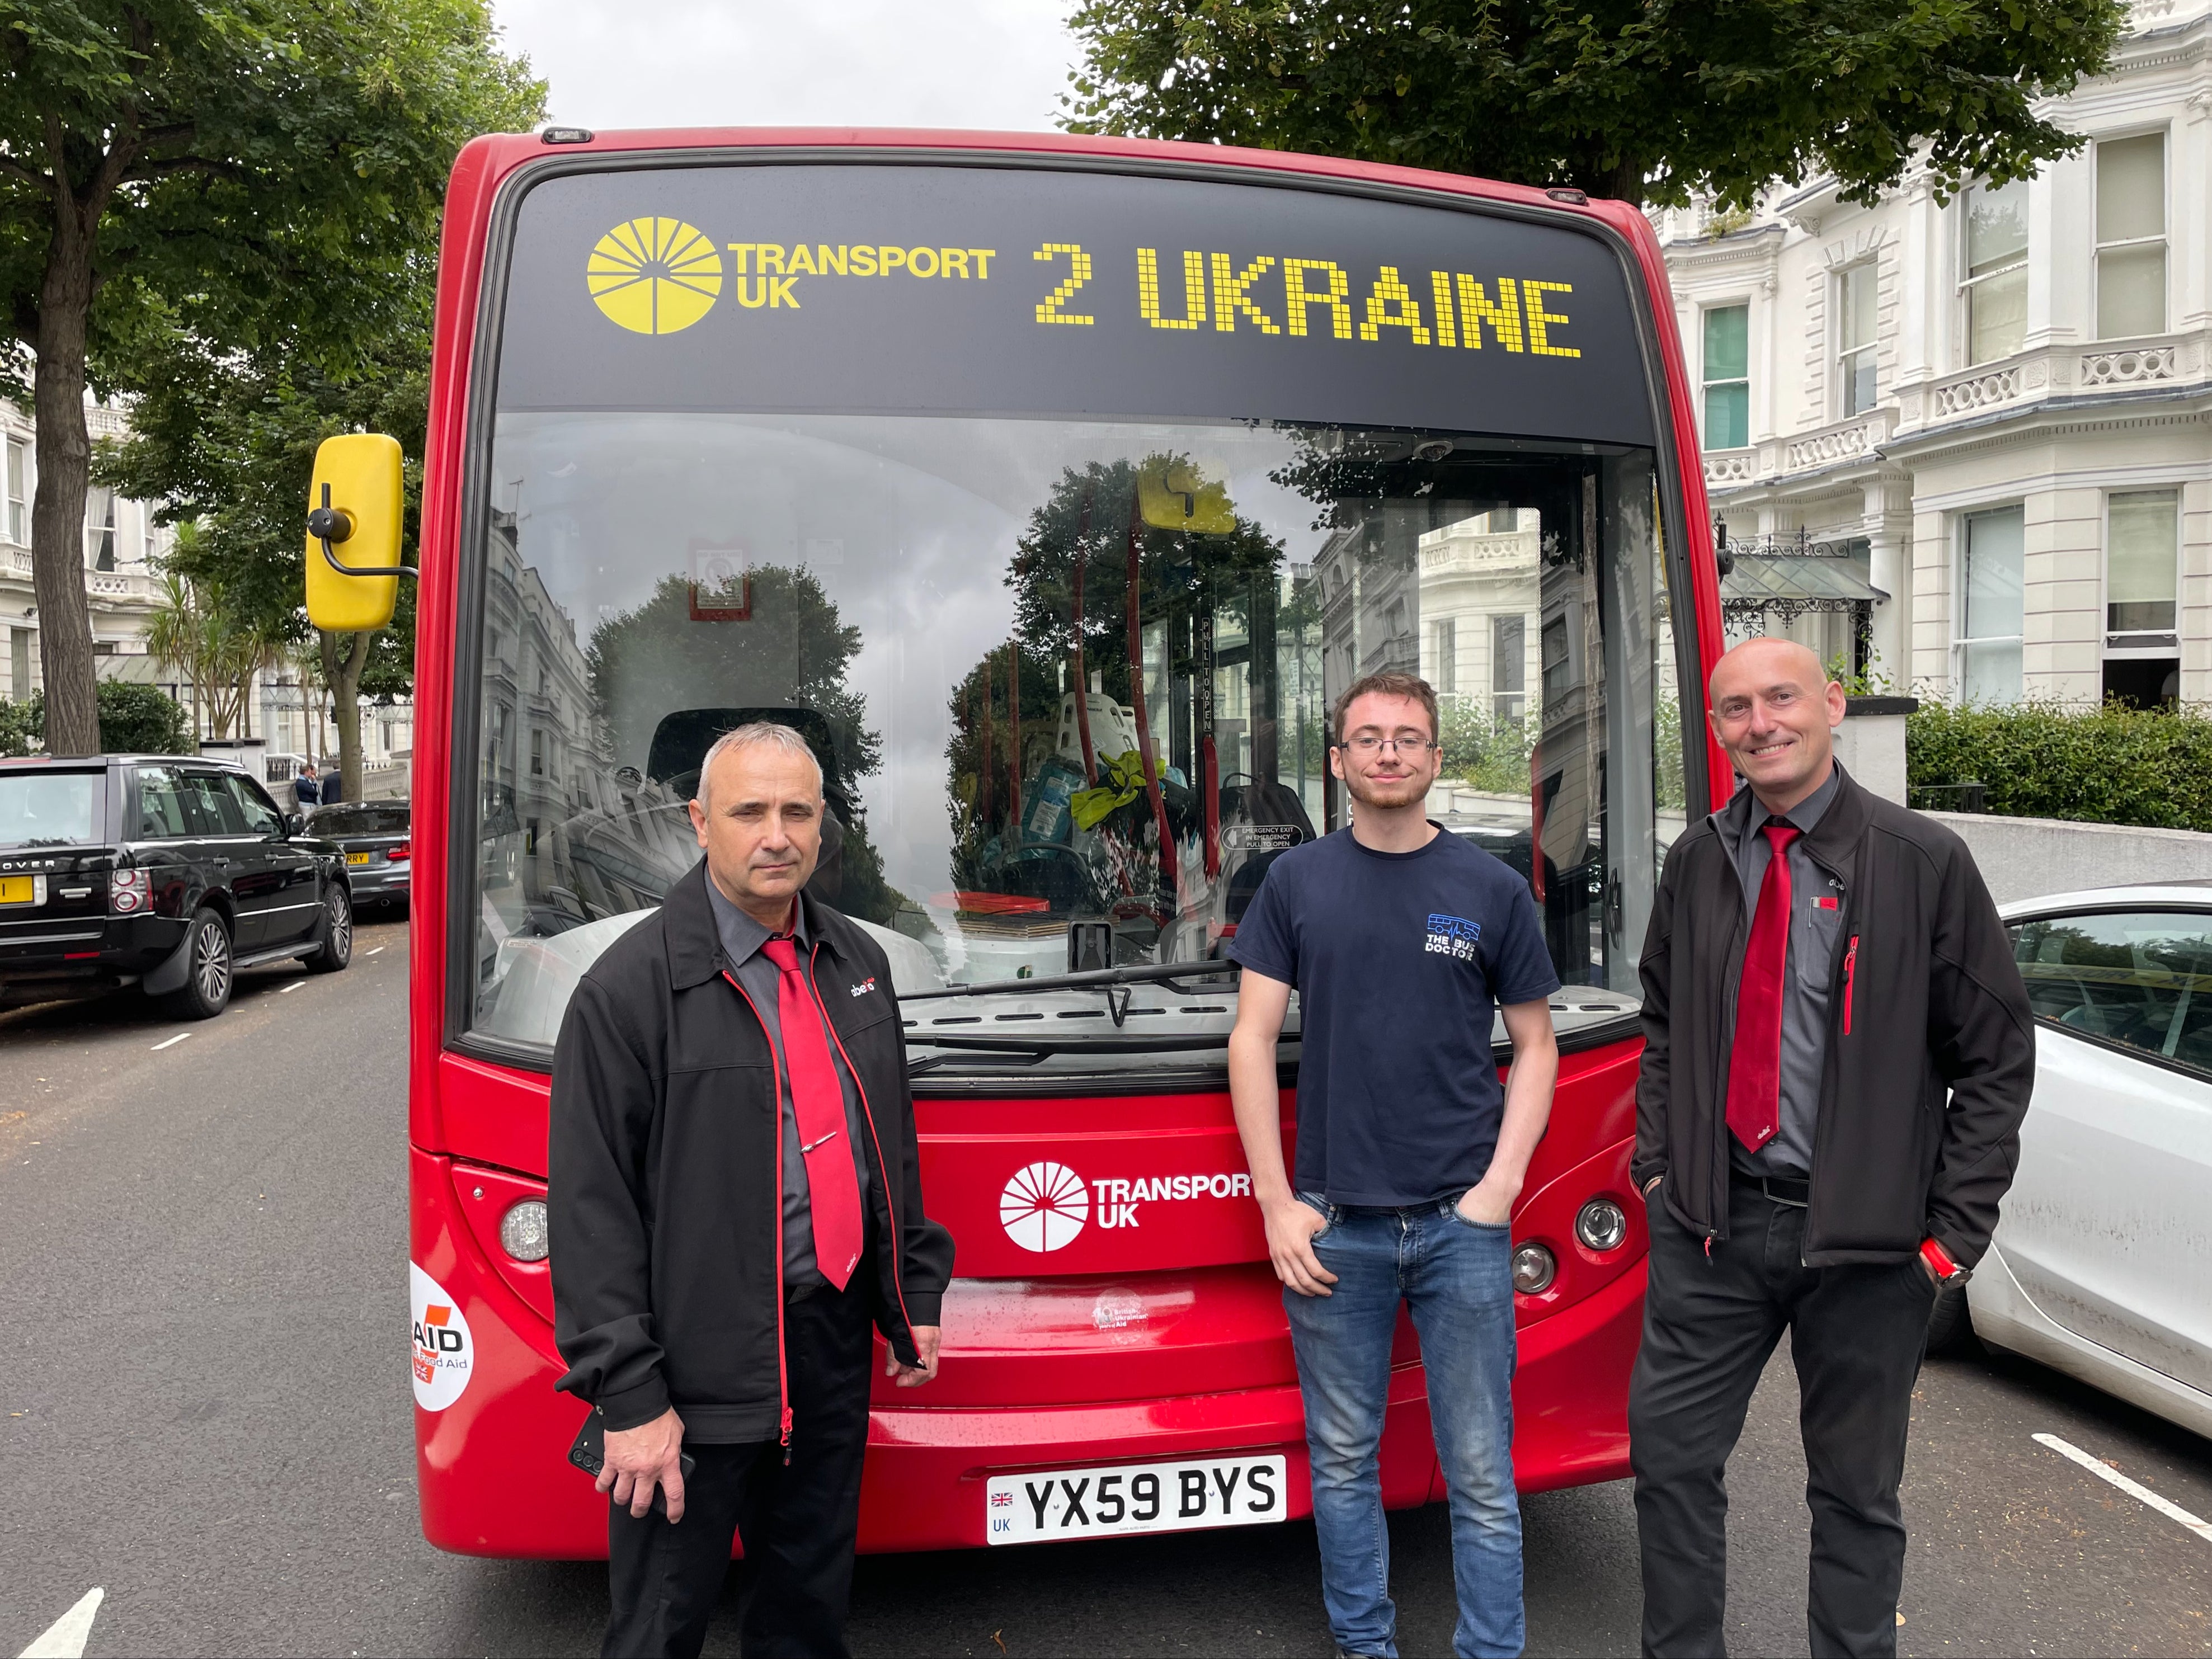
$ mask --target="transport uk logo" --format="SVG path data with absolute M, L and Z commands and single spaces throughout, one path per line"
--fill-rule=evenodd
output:
M 589 257 L 586 276 L 590 292 L 602 312 L 619 326 L 640 334 L 661 335 L 680 331 L 705 317 L 721 293 L 724 276 L 720 255 L 702 230 L 672 217 L 647 216 L 619 224 L 600 239 Z
M 1018 1170 L 1001 1192 L 1000 1218 L 1011 1240 L 1024 1249 L 1044 1254 L 1065 1247 L 1092 1220 L 1102 1229 L 1130 1229 L 1141 1225 L 1141 1207 L 1146 1204 L 1250 1197 L 1251 1185 L 1249 1173 L 1195 1172 L 1183 1176 L 1096 1179 L 1087 1183 L 1068 1167 L 1054 1162 L 1038 1162 Z
M 1425 949 L 1426 953 L 1443 955 L 1458 960 L 1473 960 L 1481 932 L 1480 924 L 1460 917 L 1442 914 L 1432 914 L 1427 918 Z
M 1085 1183 L 1070 1168 L 1054 1162 L 1036 1162 L 1018 1170 L 1003 1188 L 1000 1210 L 1001 1222 L 1012 1243 L 1027 1250 L 1044 1254 L 1066 1246 L 1081 1232 L 1090 1217 L 1090 1196 Z
M 473 1345 L 468 1324 L 453 1297 L 418 1267 L 410 1263 L 410 1340 L 414 1392 L 417 1405 L 426 1411 L 441 1412 L 453 1404 L 465 1389 L 472 1372 Z

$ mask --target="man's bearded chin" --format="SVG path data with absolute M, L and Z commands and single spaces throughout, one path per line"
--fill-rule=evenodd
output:
M 1348 770 L 1344 780 L 1353 800 L 1379 808 L 1396 809 L 1425 799 L 1429 785 L 1416 775 L 1395 780 L 1370 780 Z

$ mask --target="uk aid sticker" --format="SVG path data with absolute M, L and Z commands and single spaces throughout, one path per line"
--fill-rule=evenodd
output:
M 440 1412 L 452 1406 L 464 1392 L 471 1377 L 474 1354 L 468 1323 L 454 1299 L 430 1276 L 410 1262 L 412 1384 L 416 1405 L 426 1411 Z

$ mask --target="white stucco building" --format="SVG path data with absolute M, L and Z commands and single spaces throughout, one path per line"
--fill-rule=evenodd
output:
M 173 532 L 153 523 L 153 508 L 94 486 L 88 494 L 84 538 L 85 578 L 94 652 L 100 676 L 158 684 L 166 678 L 161 666 L 145 655 L 145 634 L 156 593 L 152 566 L 173 542 Z M 33 435 L 28 411 L 7 402 L 0 404 L 0 696 L 21 701 L 43 684 L 30 541 L 30 517 L 36 473 Z M 85 414 L 93 441 L 122 434 L 126 422 L 118 410 L 88 400 Z
M 1829 559 L 1784 566 L 1838 592 L 1876 590 L 1859 655 L 1899 690 L 1966 698 L 2212 702 L 2212 0 L 2136 0 L 2112 70 L 2046 111 L 2087 143 L 2028 181 L 1939 201 L 1922 173 L 1870 208 L 1844 203 L 1831 179 L 1771 192 L 1755 214 L 1729 222 L 1701 207 L 1654 214 L 1668 258 L 1690 377 L 1699 395 L 1705 471 L 1715 515 L 1737 547 L 1757 556 L 1803 535 Z M 1841 609 L 1794 617 L 1790 629 L 1827 655 L 1852 654 L 1851 618 Z M 1739 605 L 1735 632 L 1759 627 Z

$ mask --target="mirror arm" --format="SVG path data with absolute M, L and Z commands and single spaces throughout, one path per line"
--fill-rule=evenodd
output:
M 308 517 L 307 531 L 319 540 L 324 557 L 331 568 L 342 574 L 363 577 L 405 575 L 420 579 L 420 568 L 400 564 L 391 567 L 352 567 L 339 561 L 335 555 L 332 544 L 350 538 L 353 525 L 349 515 L 331 507 L 331 486 L 326 483 L 322 487 L 322 505 Z

